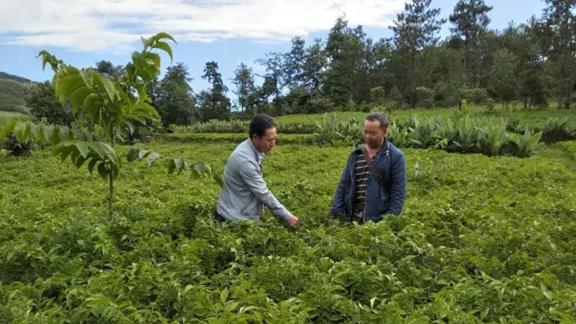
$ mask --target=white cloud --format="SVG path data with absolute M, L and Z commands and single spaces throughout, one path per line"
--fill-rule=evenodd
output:
M 148 35 L 161 31 L 171 33 L 180 41 L 202 41 L 207 42 L 220 39 L 241 37 L 257 40 L 286 40 L 296 36 L 304 36 L 310 32 L 330 29 L 338 16 L 345 15 L 351 26 L 360 25 L 374 27 L 386 27 L 390 25 L 396 12 L 402 9 L 405 0 L 211 0 L 25 0 L 2 0 L 0 4 L 0 42 L 42 46 L 54 46 L 87 51 L 115 48 L 132 45 L 143 35 Z

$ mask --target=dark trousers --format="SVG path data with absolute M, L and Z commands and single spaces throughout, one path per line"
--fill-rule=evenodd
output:
M 228 220 L 226 219 L 218 213 L 216 207 L 213 212 L 213 215 L 216 220 L 220 222 L 225 222 Z

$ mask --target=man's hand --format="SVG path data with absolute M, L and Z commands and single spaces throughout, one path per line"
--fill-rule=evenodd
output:
M 299 222 L 299 218 L 294 215 L 292 215 L 287 221 L 289 227 L 294 228 L 296 228 Z

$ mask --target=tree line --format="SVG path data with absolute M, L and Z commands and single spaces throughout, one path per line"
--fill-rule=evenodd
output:
M 338 18 L 325 39 L 318 39 L 308 45 L 302 37 L 293 37 L 290 51 L 269 53 L 255 62 L 263 67 L 264 73 L 258 76 L 243 62 L 235 69 L 232 90 L 225 86 L 216 61 L 206 62 L 202 77 L 210 84 L 209 88 L 195 93 L 189 84 L 190 76 L 185 65 L 181 63 L 170 66 L 162 79 L 156 79 L 149 90 L 154 106 L 161 116 L 163 125 L 182 124 L 213 119 L 226 119 L 234 115 L 251 115 L 257 112 L 265 112 L 275 115 L 294 113 L 317 113 L 338 110 L 358 110 L 379 105 L 397 109 L 420 106 L 427 108 L 458 105 L 467 102 L 481 104 L 508 103 L 519 100 L 526 108 L 544 107 L 553 101 L 561 108 L 570 109 L 576 89 L 576 0 L 545 0 L 546 6 L 539 17 L 534 16 L 524 23 L 510 26 L 500 31 L 489 29 L 491 7 L 482 0 L 458 0 L 447 20 L 439 18 L 440 9 L 431 7 L 431 0 L 410 0 L 390 26 L 393 36 L 375 41 L 368 37 L 361 26 L 351 27 L 345 17 Z M 45 108 L 58 103 L 50 100 L 51 85 L 47 82 L 38 86 L 29 97 L 28 104 L 36 115 L 49 119 L 50 111 L 58 111 L 57 123 L 70 123 L 73 118 L 69 110 Z M 125 73 L 120 66 L 113 66 L 109 61 L 99 61 L 94 68 L 112 79 L 118 79 Z M 450 35 L 441 41 L 439 34 L 441 26 L 450 23 Z M 233 104 L 228 96 L 231 90 L 237 97 Z

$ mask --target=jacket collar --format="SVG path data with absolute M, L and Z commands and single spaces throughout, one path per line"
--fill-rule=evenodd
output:
M 379 158 L 383 155 L 389 156 L 390 152 L 390 146 L 389 142 L 385 139 L 383 143 L 375 155 L 376 156 Z M 353 151 L 357 154 L 363 153 L 362 152 L 362 146 L 366 144 L 363 144 L 365 143 L 361 144 Z

